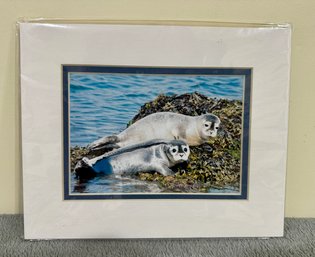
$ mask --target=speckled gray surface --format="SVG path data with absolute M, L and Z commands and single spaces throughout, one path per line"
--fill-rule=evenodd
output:
M 14 256 L 23 257 L 48 257 L 52 256 L 57 257 L 79 257 L 83 256 L 96 257 L 102 256 L 119 257 L 147 257 L 151 256 L 158 257 L 174 257 L 172 256 L 191 257 L 211 256 L 220 257 L 285 257 L 315 257 L 315 219 L 297 219 L 287 218 L 285 221 L 285 238 L 256 239 L 254 238 L 248 239 L 185 239 L 127 240 L 61 240 L 39 241 L 25 241 L 23 238 L 23 219 L 21 215 L 0 215 L 0 257 L 10 257 Z

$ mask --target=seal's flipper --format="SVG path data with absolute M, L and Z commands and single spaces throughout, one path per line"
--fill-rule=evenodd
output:
M 116 144 L 105 144 L 105 145 L 98 147 L 90 149 L 89 148 L 89 153 L 97 154 L 100 153 L 98 154 L 103 154 L 110 151 L 120 148 L 121 147 Z
M 94 178 L 96 176 L 96 172 L 93 169 L 88 162 L 88 159 L 85 157 L 77 163 L 74 169 L 74 173 L 75 173 L 77 179 L 82 180 L 86 180 Z
M 119 142 L 119 138 L 116 136 L 107 136 L 109 137 L 104 137 L 93 142 L 87 146 L 88 149 L 93 150 L 98 150 L 106 148 L 119 148 L 119 146 L 115 144 Z M 112 146 L 116 145 L 115 146 L 115 147 Z
M 174 176 L 175 174 L 171 169 L 166 166 L 161 166 L 163 167 L 156 168 L 156 171 L 164 176 Z

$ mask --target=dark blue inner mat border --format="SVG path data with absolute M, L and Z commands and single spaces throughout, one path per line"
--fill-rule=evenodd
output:
M 63 132 L 64 182 L 64 200 L 109 199 L 247 199 L 248 195 L 249 142 L 250 134 L 250 112 L 251 100 L 252 68 L 219 68 L 165 67 L 149 67 L 105 66 L 66 65 L 62 65 L 63 87 Z M 215 75 L 245 76 L 244 92 L 243 97 L 243 117 L 242 140 L 241 185 L 241 194 L 234 195 L 224 194 L 198 194 L 180 193 L 176 194 L 168 193 L 154 194 L 150 193 L 146 194 L 97 194 L 87 194 L 81 195 L 79 194 L 71 195 L 69 191 L 70 190 L 69 151 L 69 104 L 68 100 L 69 94 L 69 72 L 92 73 L 118 73 L 135 74 L 188 75 Z

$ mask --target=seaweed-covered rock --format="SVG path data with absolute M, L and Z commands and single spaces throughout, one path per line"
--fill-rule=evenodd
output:
M 128 125 L 132 124 L 138 120 L 150 114 L 158 112 L 173 112 L 193 116 L 200 115 L 206 113 L 212 113 L 218 116 L 221 120 L 221 126 L 217 137 L 211 139 L 206 143 L 199 146 L 191 147 L 191 152 L 188 164 L 182 164 L 172 168 L 176 173 L 175 177 L 171 179 L 157 174 L 139 174 L 140 179 L 151 181 L 158 181 L 165 190 L 173 192 L 180 191 L 184 192 L 207 191 L 209 187 L 214 187 L 219 188 L 228 185 L 238 186 L 240 178 L 241 129 L 242 125 L 242 102 L 238 100 L 233 100 L 210 98 L 198 93 L 187 94 L 171 96 L 160 95 L 154 100 L 143 105 L 137 115 L 130 121 Z
M 208 192 L 209 188 L 221 188 L 230 185 L 238 187 L 240 179 L 241 134 L 242 120 L 242 102 L 238 100 L 233 100 L 210 98 L 198 93 L 187 94 L 170 96 L 160 95 L 152 101 L 144 104 L 136 115 L 127 125 L 128 126 L 145 117 L 153 113 L 160 112 L 173 112 L 193 116 L 201 115 L 205 113 L 212 113 L 218 116 L 221 120 L 221 125 L 217 137 L 211 139 L 206 143 L 199 146 L 191 147 L 190 162 L 178 165 L 172 168 L 176 174 L 172 177 L 165 177 L 157 173 L 140 173 L 135 176 L 139 179 L 148 182 L 157 183 L 164 192 Z M 71 166 L 73 171 L 76 162 L 85 156 L 92 157 L 101 153 L 89 153 L 87 149 L 83 147 L 71 148 Z

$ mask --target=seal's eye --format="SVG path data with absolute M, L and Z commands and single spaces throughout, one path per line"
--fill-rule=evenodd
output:
M 204 124 L 205 127 L 209 127 L 210 125 L 206 123 L 207 124 Z
M 188 150 L 187 147 L 184 147 L 183 150 L 185 152 L 189 151 Z
M 219 127 L 215 127 L 215 129 L 219 129 Z
M 174 147 L 171 151 L 172 153 L 176 153 L 177 151 Z

